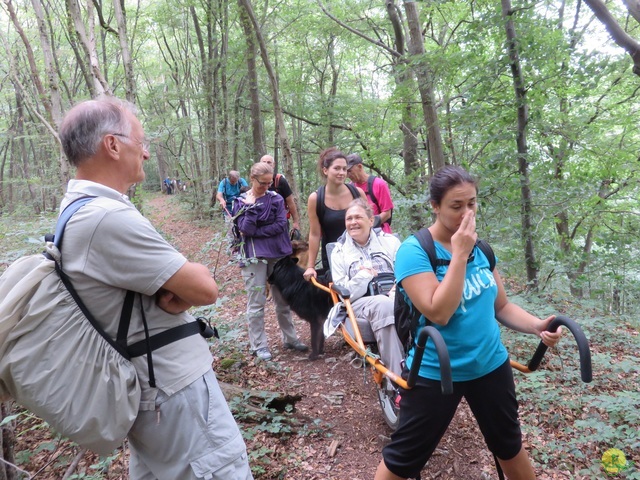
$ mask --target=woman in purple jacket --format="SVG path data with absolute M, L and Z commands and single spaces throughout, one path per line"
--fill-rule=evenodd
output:
M 272 273 L 275 262 L 293 252 L 289 236 L 284 200 L 279 194 L 268 190 L 273 180 L 273 170 L 270 165 L 263 163 L 255 163 L 251 170 L 250 183 L 251 189 L 234 200 L 233 216 L 243 238 L 241 270 L 247 293 L 247 319 L 250 347 L 254 355 L 263 361 L 272 359 L 264 326 L 264 308 L 266 301 L 266 288 L 268 276 Z M 300 341 L 295 330 L 290 309 L 275 286 L 271 286 L 271 291 L 275 304 L 276 316 L 282 335 L 284 348 L 307 352 L 308 347 Z

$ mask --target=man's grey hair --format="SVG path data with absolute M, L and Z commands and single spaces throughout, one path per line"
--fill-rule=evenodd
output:
M 240 174 L 238 171 L 232 170 L 230 170 L 228 175 L 229 179 L 234 179 L 239 180 L 240 178 Z
M 103 96 L 95 99 L 82 102 L 76 105 L 65 115 L 59 130 L 59 136 L 63 151 L 72 165 L 77 166 L 97 153 L 99 145 L 103 137 L 108 134 L 120 134 L 126 142 L 132 127 L 125 113 L 127 111 L 137 115 L 137 109 L 132 103 L 113 97 Z

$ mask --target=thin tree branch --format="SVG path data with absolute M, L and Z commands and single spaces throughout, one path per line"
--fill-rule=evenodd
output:
M 620 25 L 610 12 L 602 0 L 585 0 L 585 3 L 589 6 L 596 16 L 605 27 L 616 44 L 625 49 L 632 59 L 634 64 L 633 71 L 636 75 L 640 76 L 640 43 L 626 32 Z
M 93 0 L 94 5 L 96 9 L 101 27 L 106 31 L 106 32 L 114 34 L 117 38 L 118 36 L 118 32 L 108 25 L 104 18 L 102 11 L 102 4 L 97 0 Z
M 389 47 L 382 42 L 374 39 L 355 29 L 347 25 L 327 11 L 327 10 L 320 0 L 316 0 L 318 4 L 324 13 L 331 19 L 342 27 L 360 37 L 381 48 L 385 50 L 393 56 L 397 58 L 403 57 L 403 55 L 395 50 Z

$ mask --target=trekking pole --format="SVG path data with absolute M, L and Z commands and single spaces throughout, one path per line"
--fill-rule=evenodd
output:
M 580 363 L 581 378 L 583 382 L 588 383 L 592 381 L 592 367 L 589 343 L 584 333 L 578 324 L 573 320 L 565 316 L 559 315 L 554 319 L 550 323 L 546 331 L 556 332 L 559 326 L 565 326 L 572 332 L 577 344 L 579 353 Z M 548 348 L 545 344 L 541 341 L 527 366 L 522 365 L 512 360 L 511 363 L 512 367 L 524 373 L 530 373 L 538 369 L 542 359 Z

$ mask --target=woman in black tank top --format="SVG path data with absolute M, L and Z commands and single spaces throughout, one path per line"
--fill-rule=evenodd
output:
M 309 236 L 309 258 L 307 268 L 304 274 L 305 279 L 309 280 L 311 276 L 317 277 L 315 266 L 318 252 L 322 243 L 322 271 L 326 271 L 329 267 L 326 251 L 326 244 L 336 241 L 345 229 L 345 212 L 350 202 L 355 198 L 361 197 L 366 199 L 364 190 L 344 183 L 347 176 L 347 166 L 346 155 L 333 146 L 321 152 L 318 163 L 319 169 L 326 183 L 317 190 L 309 195 L 307 207 L 310 227 Z

